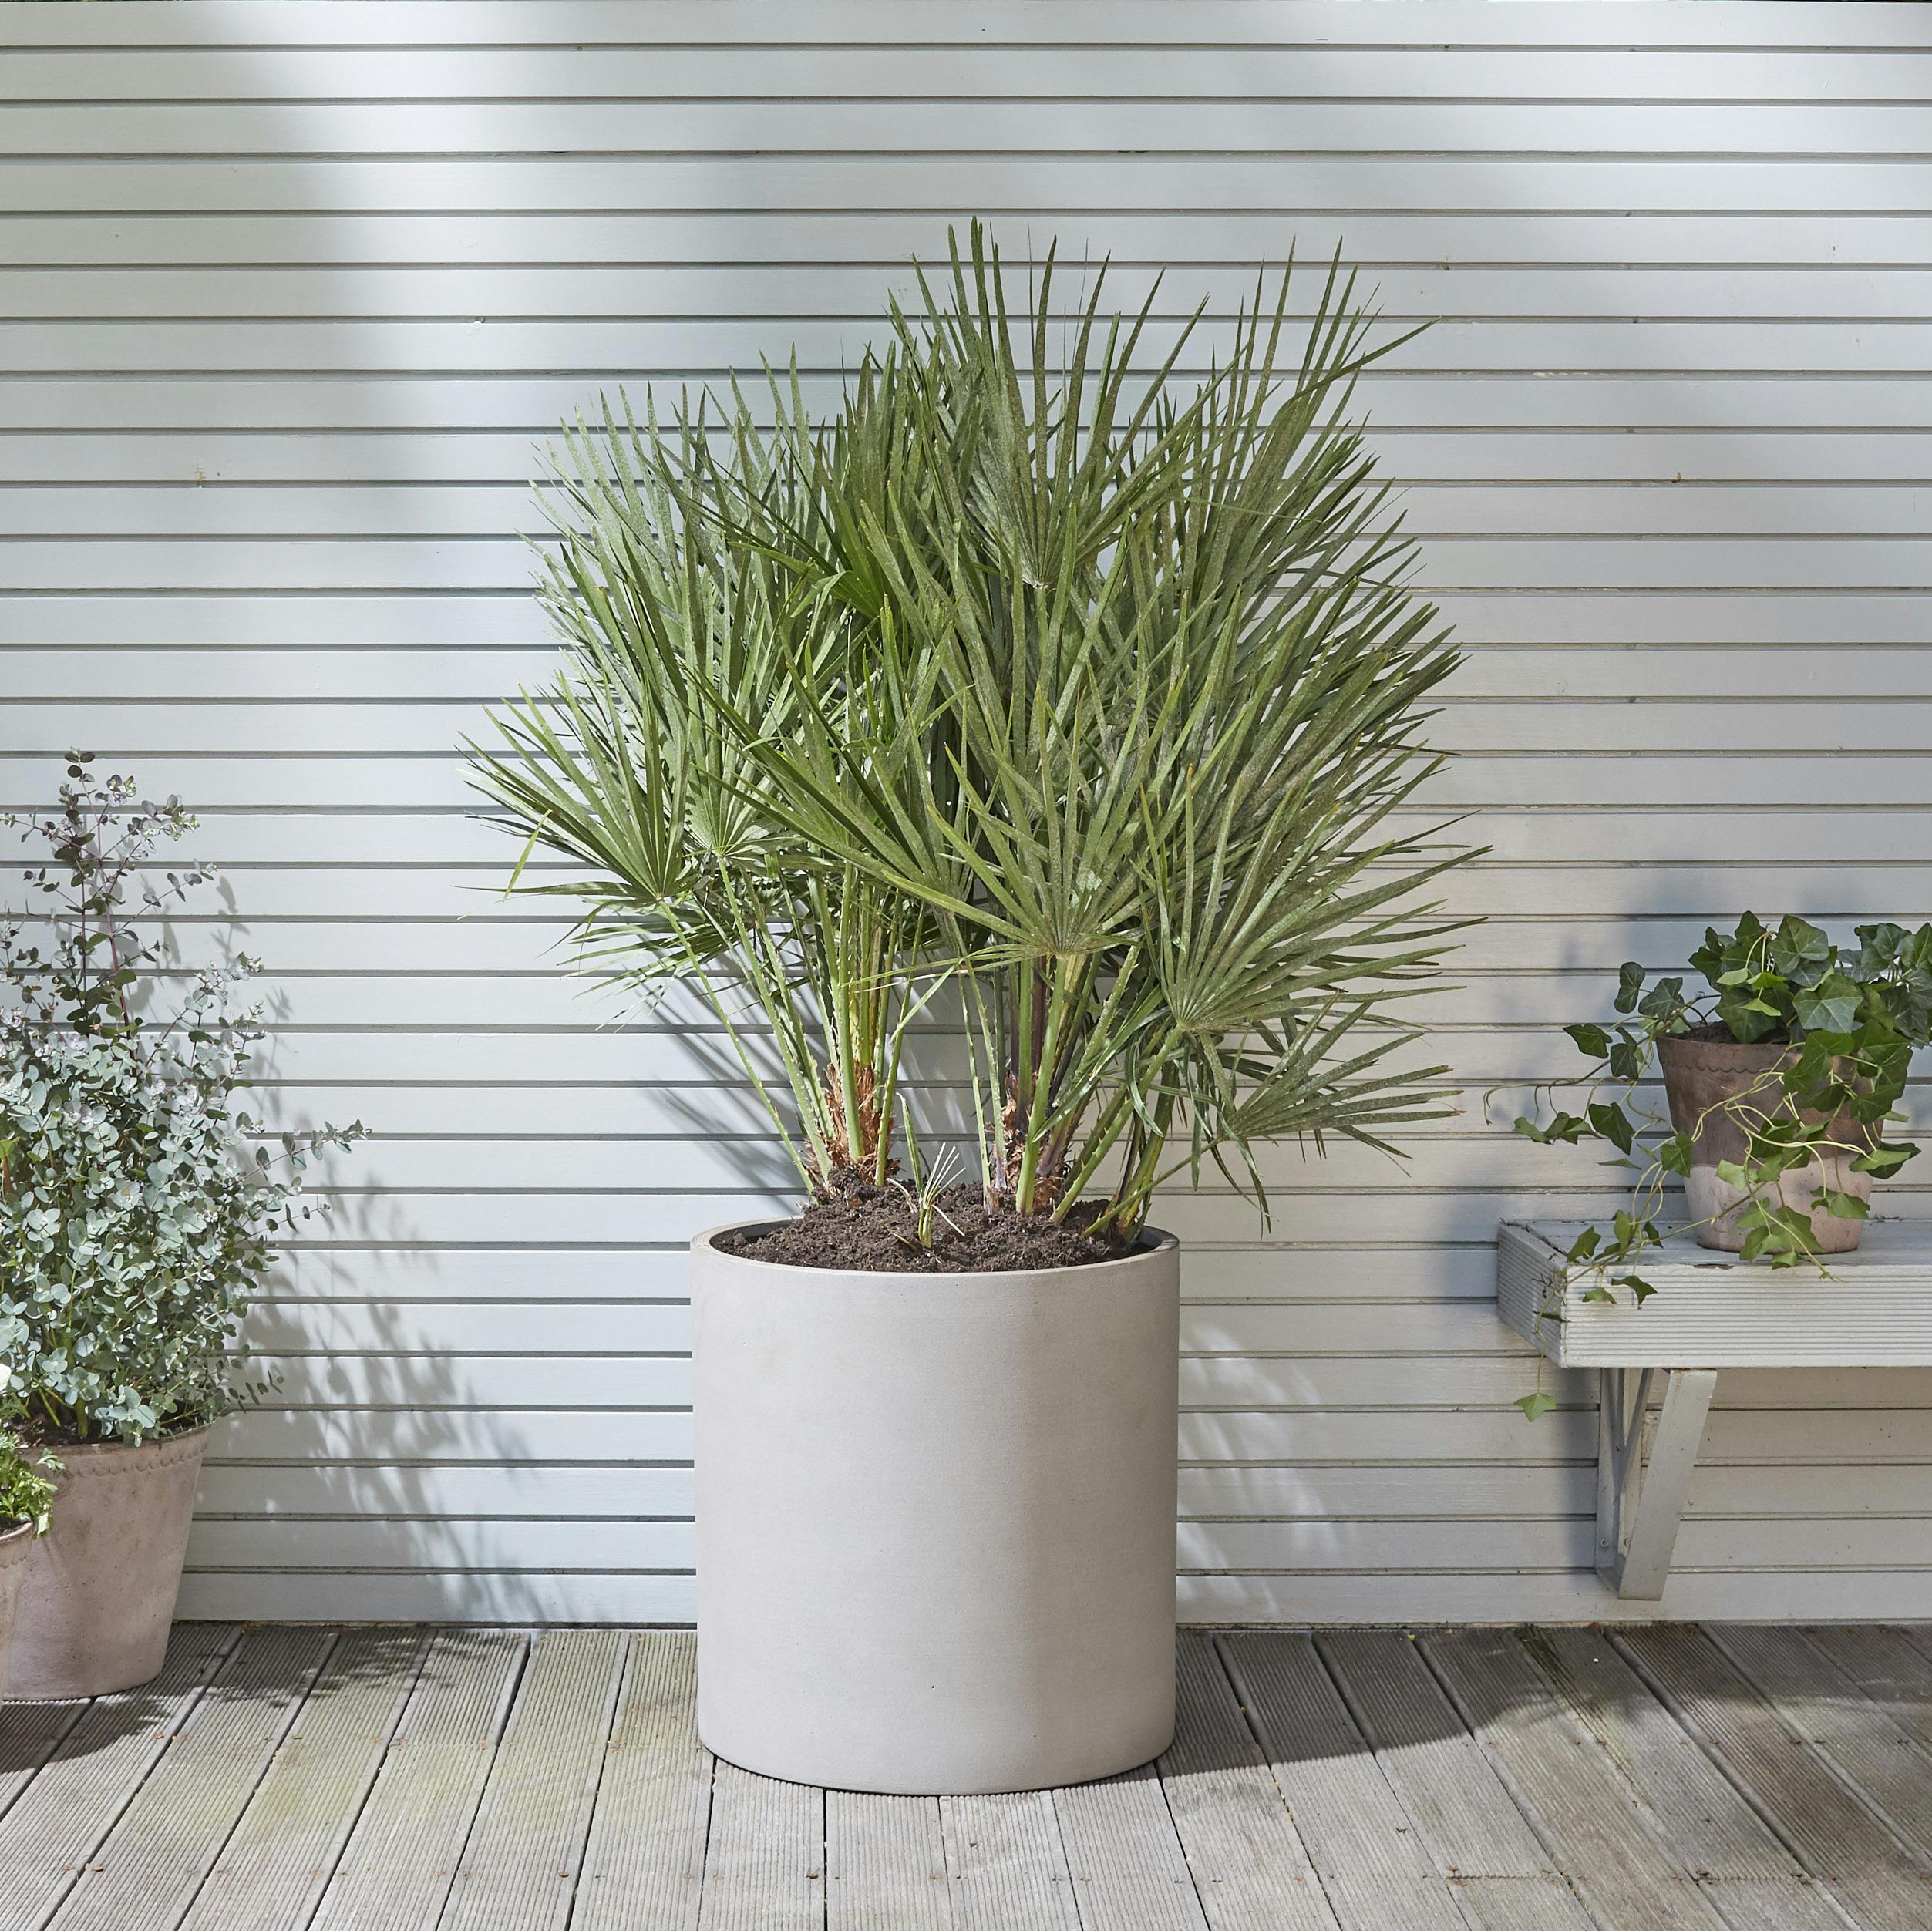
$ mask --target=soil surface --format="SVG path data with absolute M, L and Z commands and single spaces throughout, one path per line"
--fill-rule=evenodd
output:
M 1106 1203 L 1082 1201 L 1061 1222 L 1018 1215 L 1004 1205 L 988 1211 L 978 1184 L 955 1185 L 941 1195 L 928 1246 L 917 1240 L 913 1204 L 897 1187 L 876 1186 L 860 1175 L 847 1170 L 834 1176 L 827 1196 L 812 1200 L 796 1219 L 757 1233 L 731 1232 L 717 1237 L 719 1250 L 776 1263 L 842 1270 L 946 1273 L 1020 1270 L 1081 1266 L 1117 1260 L 1133 1250 L 1137 1236 L 1098 1236 L 1087 1229 Z

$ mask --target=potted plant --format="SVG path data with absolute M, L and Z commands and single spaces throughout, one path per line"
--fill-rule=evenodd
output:
M 1932 1037 L 1932 924 L 1912 932 L 1891 923 L 1859 926 L 1850 947 L 1795 914 L 1771 927 L 1748 911 L 1730 933 L 1711 928 L 1690 960 L 1707 989 L 1687 994 L 1683 975 L 1661 977 L 1646 991 L 1646 971 L 1634 961 L 1621 967 L 1613 1024 L 1573 1024 L 1564 1030 L 1592 1064 L 1587 1073 L 1540 1088 L 1550 1118 L 1517 1117 L 1514 1130 L 1540 1144 L 1604 1142 L 1634 1176 L 1629 1199 L 1607 1225 L 1584 1227 L 1566 1259 L 1593 1278 L 1584 1300 L 1614 1301 L 1620 1287 L 1640 1307 L 1654 1290 L 1637 1269 L 1661 1243 L 1666 1189 L 1680 1180 L 1698 1244 L 1781 1267 L 1812 1265 L 1858 1247 L 1875 1180 L 1896 1173 L 1919 1149 L 1884 1132 L 1897 1122 L 1913 1055 Z M 1668 1119 L 1642 1103 L 1644 1088 L 1661 1072 Z M 1581 1112 L 1553 1106 L 1554 1094 L 1582 1088 Z
M 260 1389 L 235 1384 L 238 1330 L 247 1300 L 273 1259 L 270 1242 L 311 1209 L 301 1199 L 303 1168 L 318 1144 L 348 1145 L 361 1128 L 283 1135 L 280 1159 L 247 1141 L 258 1122 L 232 1106 L 261 1031 L 253 1011 L 237 1008 L 236 989 L 258 967 L 249 959 L 192 971 L 171 1011 L 160 996 L 171 961 L 140 923 L 210 877 L 205 866 L 148 884 L 145 870 L 160 846 L 194 828 L 178 802 L 140 802 L 126 778 L 93 779 L 89 753 L 71 755 L 56 815 L 26 821 L 49 856 L 25 876 L 44 902 L 0 927 L 0 971 L 13 997 L 0 1014 L 0 1351 L 12 1365 L 8 1401 L 28 1452 L 54 1486 L 52 1527 L 26 1556 L 7 1690 L 17 1699 L 97 1695 L 143 1682 L 160 1669 L 184 1557 L 196 1477 L 211 1422 Z
M 560 684 L 506 713 L 509 745 L 477 768 L 505 823 L 571 866 L 541 888 L 583 893 L 592 957 L 647 979 L 691 976 L 741 1055 L 789 1135 L 807 1196 L 796 1218 L 712 1230 L 694 1240 L 701 1731 L 712 1750 L 757 1771 L 840 1787 L 931 1793 L 1035 1788 L 1114 1773 L 1155 1756 L 1172 1735 L 1178 1243 L 1148 1222 L 1159 1186 L 1212 1169 L 1266 1212 L 1261 1142 L 1335 1135 L 1366 1143 L 1445 1109 L 1388 1061 L 1416 1035 L 1394 1016 L 1433 971 L 1446 932 L 1415 894 L 1459 855 L 1388 822 L 1429 772 L 1420 702 L 1455 661 L 1432 612 L 1400 587 L 1406 560 L 1345 409 L 1369 325 L 1332 274 L 1304 349 L 1279 364 L 1287 289 L 1243 318 L 1229 363 L 1184 400 L 1170 397 L 1187 328 L 1156 358 L 1141 355 L 1153 310 L 1110 321 L 1097 277 L 1082 308 L 1052 314 L 1050 263 L 1022 319 L 977 227 L 970 253 L 859 373 L 835 422 L 814 425 L 781 382 L 765 428 L 737 397 L 714 441 L 696 414 L 571 439 L 549 594 L 569 649 Z M 843 1016 L 856 992 L 890 1015 L 867 1030 Z
M 46 1531 L 54 1489 L 46 1472 L 25 1457 L 16 1438 L 0 1429 L 0 1686 L 5 1683 L 25 1563 L 35 1539 Z M 10 1379 L 11 1370 L 0 1364 L 0 1396 L 3 1396 Z

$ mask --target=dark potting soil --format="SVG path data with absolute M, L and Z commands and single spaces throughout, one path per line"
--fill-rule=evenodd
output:
M 719 1250 L 779 1264 L 843 1270 L 943 1273 L 1021 1270 L 1087 1265 L 1119 1259 L 1133 1249 L 1135 1238 L 1093 1234 L 1087 1224 L 1105 1208 L 1104 1202 L 1081 1202 L 1060 1222 L 1018 1214 L 1003 1205 L 988 1211 L 978 1184 L 955 1185 L 941 1195 L 929 1246 L 918 1243 L 912 1204 L 897 1187 L 877 1186 L 850 1171 L 835 1175 L 827 1194 L 811 1201 L 796 1219 L 757 1232 L 733 1230 L 716 1238 Z

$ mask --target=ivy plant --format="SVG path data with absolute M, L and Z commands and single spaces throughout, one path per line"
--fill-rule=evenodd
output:
M 171 1007 L 163 989 L 173 962 L 146 923 L 212 877 L 205 865 L 150 882 L 147 867 L 158 850 L 195 828 L 178 801 L 140 802 L 129 778 L 93 776 L 90 753 L 74 752 L 53 815 L 8 819 L 47 851 L 25 876 L 39 902 L 33 912 L 0 920 L 0 975 L 12 997 L 0 1011 L 0 1356 L 12 1366 L 12 1410 L 39 1443 L 143 1439 L 202 1425 L 263 1391 L 234 1374 L 245 1307 L 275 1257 L 273 1243 L 315 1209 L 304 1194 L 303 1173 L 318 1145 L 347 1146 L 365 1131 L 357 1125 L 281 1135 L 279 1155 L 259 1142 L 260 1122 L 236 1104 L 262 1028 L 239 989 L 260 967 L 250 957 L 190 973 Z
M 0 1534 L 32 1522 L 37 1534 L 45 1532 L 56 1490 L 47 1470 L 59 1471 L 62 1465 L 57 1460 L 44 1455 L 30 1460 L 15 1435 L 0 1428 Z M 12 1369 L 0 1364 L 0 1398 L 3 1398 L 11 1380 Z
M 1780 1199 L 1778 1180 L 1822 1157 L 1876 1179 L 1893 1176 L 1920 1150 L 1911 1141 L 1886 1136 L 1896 1123 L 1913 1052 L 1932 1038 L 1932 923 L 1912 931 L 1890 922 L 1859 926 L 1849 947 L 1795 914 L 1771 926 L 1748 911 L 1729 933 L 1710 928 L 1689 963 L 1704 984 L 1688 991 L 1684 974 L 1651 977 L 1635 961 L 1620 967 L 1613 1022 L 1572 1024 L 1563 1030 L 1590 1064 L 1585 1074 L 1537 1088 L 1537 1116 L 1516 1117 L 1514 1131 L 1540 1144 L 1604 1143 L 1633 1179 L 1628 1198 L 1606 1222 L 1586 1226 L 1568 1248 L 1565 1280 L 1588 1277 L 1584 1300 L 1611 1302 L 1621 1287 L 1641 1306 L 1655 1290 L 1640 1270 L 1644 1256 L 1659 1247 L 1667 1189 L 1689 1172 L 1700 1130 L 1715 1112 L 1727 1114 L 1743 1135 L 1745 1158 L 1718 1164 L 1718 1176 L 1748 1197 L 1731 1213 L 1744 1235 L 1740 1257 L 1781 1267 L 1823 1267 L 1810 1216 Z M 1643 1102 L 1662 1038 L 1683 1036 L 1790 1048 L 1749 1085 L 1680 1131 Z M 1836 1218 L 1864 1219 L 1867 1204 L 1843 1189 L 1823 1186 L 1816 1205 Z M 1540 1390 L 1520 1403 L 1532 1418 L 1553 1404 Z

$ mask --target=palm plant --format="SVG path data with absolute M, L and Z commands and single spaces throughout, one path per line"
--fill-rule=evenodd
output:
M 474 782 L 524 843 L 512 886 L 570 897 L 582 908 L 574 929 L 581 963 L 654 993 L 676 981 L 696 987 L 814 1193 L 850 1168 L 882 1182 L 891 1169 L 901 1061 L 907 1031 L 926 1000 L 907 967 L 920 950 L 925 918 L 919 903 L 865 869 L 828 858 L 788 825 L 761 765 L 718 721 L 722 702 L 765 743 L 783 743 L 803 725 L 800 691 L 835 692 L 809 719 L 813 732 L 838 729 L 836 711 L 866 688 L 862 668 L 876 624 L 858 596 L 816 596 L 781 558 L 788 544 L 818 540 L 847 507 L 836 490 L 847 422 L 821 449 L 796 389 L 774 381 L 777 432 L 761 431 L 744 396 L 734 390 L 719 453 L 702 406 L 668 425 L 613 413 L 567 432 L 552 459 L 549 510 L 560 539 L 539 592 L 564 643 L 564 666 L 550 686 L 502 708 L 500 749 L 470 747 Z M 538 849 L 569 862 L 560 877 L 527 880 L 524 863 Z M 847 421 L 862 420 L 876 375 L 866 372 Z
M 1451 929 L 1417 893 L 1464 856 L 1390 822 L 1438 766 L 1421 742 L 1422 701 L 1457 661 L 1435 611 L 1403 587 L 1411 557 L 1348 412 L 1360 370 L 1398 344 L 1372 347 L 1351 283 L 1331 268 L 1298 359 L 1284 359 L 1290 278 L 1242 315 L 1230 355 L 1184 402 L 1171 393 L 1193 322 L 1147 367 L 1142 359 L 1154 297 L 1130 320 L 1103 321 L 1102 274 L 1068 322 L 1072 346 L 1053 371 L 1051 260 L 1024 314 L 1011 305 L 997 256 L 978 226 L 917 315 L 894 311 L 892 434 L 850 434 L 829 458 L 796 412 L 779 426 L 796 474 L 837 466 L 838 514 L 807 491 L 796 523 L 722 500 L 721 540 L 789 577 L 773 602 L 844 617 L 867 637 L 863 688 L 840 653 L 798 650 L 776 720 L 722 681 L 711 708 L 741 772 L 738 800 L 806 851 L 925 915 L 930 944 L 964 986 L 985 1196 L 1024 1214 L 1079 1215 L 1101 1230 L 1131 1233 L 1163 1179 L 1208 1160 L 1267 1210 L 1256 1144 L 1287 1135 L 1386 1145 L 1388 1129 L 1445 1113 L 1422 1084 L 1446 1069 L 1391 1070 L 1414 1033 L 1396 1004 L 1432 977 Z

